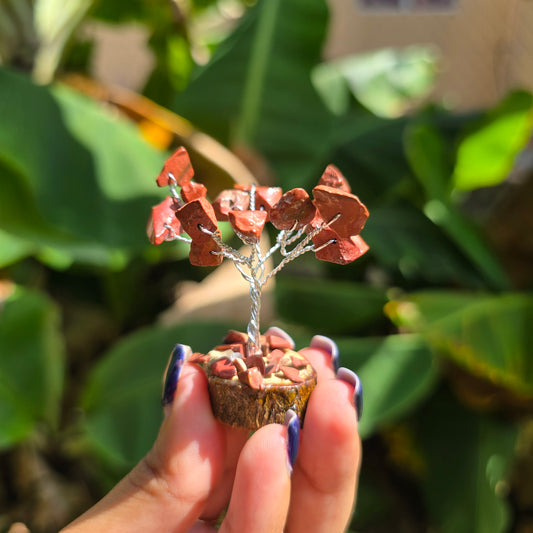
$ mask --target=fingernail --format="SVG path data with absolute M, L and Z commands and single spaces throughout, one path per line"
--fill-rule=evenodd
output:
M 300 435 L 300 422 L 298 417 L 293 410 L 288 410 L 285 416 L 284 424 L 287 429 L 287 445 L 289 468 L 291 473 L 297 457 Z
M 280 337 L 288 341 L 292 345 L 290 349 L 294 349 L 295 345 L 294 341 L 290 335 L 280 328 L 278 327 L 273 327 L 275 326 L 271 327 L 265 332 L 265 336 L 270 335 L 272 335 Z
M 362 415 L 363 407 L 363 391 L 361 382 L 358 376 L 353 371 L 343 367 L 340 367 L 337 373 L 337 378 L 342 380 L 350 384 L 354 387 L 354 402 L 356 409 L 357 414 L 357 418 L 359 421 Z
M 315 335 L 311 340 L 310 347 L 324 350 L 330 355 L 331 359 L 331 363 L 336 374 L 339 368 L 339 351 L 337 346 L 335 342 L 331 339 L 327 337 L 320 335 Z
M 187 357 L 191 352 L 191 348 L 188 346 L 180 344 L 176 344 L 171 354 L 169 363 L 166 371 L 162 395 L 161 401 L 162 407 L 171 404 L 173 400 L 182 368 Z

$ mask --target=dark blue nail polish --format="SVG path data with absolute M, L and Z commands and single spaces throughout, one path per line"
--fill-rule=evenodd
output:
M 315 335 L 311 340 L 310 347 L 324 350 L 330 355 L 331 359 L 331 363 L 333 367 L 335 373 L 337 373 L 339 366 L 339 351 L 337 346 L 335 342 L 331 339 L 327 337 L 320 335 Z
M 291 472 L 295 463 L 298 451 L 300 435 L 300 422 L 298 417 L 293 410 L 288 410 L 285 417 L 284 424 L 287 428 L 287 444 L 288 458 Z
M 356 409 L 357 415 L 357 419 L 360 420 L 363 410 L 363 390 L 361 382 L 358 376 L 353 371 L 343 367 L 340 367 L 337 373 L 337 378 L 342 380 L 350 384 L 354 387 L 354 402 Z
M 176 344 L 172 352 L 166 373 L 161 400 L 162 407 L 172 403 L 175 393 L 182 368 L 187 356 L 190 347 L 180 344 Z

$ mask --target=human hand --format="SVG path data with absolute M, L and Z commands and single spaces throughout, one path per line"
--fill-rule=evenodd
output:
M 219 532 L 246 532 L 335 533 L 344 531 L 350 519 L 355 499 L 361 451 L 356 412 L 362 411 L 360 381 L 351 371 L 342 368 L 336 373 L 337 349 L 332 340 L 316 335 L 309 346 L 302 351 L 317 371 L 318 383 L 309 400 L 304 429 L 300 432 L 297 418 L 288 416 L 285 425 L 271 424 L 261 428 L 248 438 L 248 431 L 231 428 L 217 421 L 212 414 L 205 374 L 197 366 L 173 360 L 167 369 L 164 396 L 170 403 L 164 407 L 164 419 L 154 446 L 133 470 L 102 500 L 60 533 L 79 533 L 99 531 L 110 533 L 160 533 L 212 533 L 218 518 L 227 507 Z

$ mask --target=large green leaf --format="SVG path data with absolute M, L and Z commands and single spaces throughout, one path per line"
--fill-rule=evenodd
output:
M 327 147 L 332 117 L 315 90 L 311 82 L 311 70 L 318 61 L 328 22 L 328 10 L 324 0 L 260 0 L 243 18 L 239 26 L 224 43 L 219 46 L 211 61 L 199 71 L 185 91 L 177 96 L 174 108 L 182 115 L 226 144 L 245 144 L 259 150 L 268 160 L 286 187 L 300 185 L 311 178 Z
M 17 288 L 3 303 L 0 309 L 0 448 L 8 447 L 25 438 L 34 428 L 37 422 L 43 420 L 52 425 L 56 424 L 59 411 L 63 380 L 63 343 L 59 325 L 59 319 L 57 310 L 51 301 L 41 293 Z
M 380 427 L 404 416 L 424 399 L 433 389 L 438 376 L 438 370 L 428 344 L 420 335 L 392 335 L 384 338 L 339 339 L 337 343 L 339 348 L 341 365 L 353 369 L 360 377 L 364 392 L 364 407 L 359 429 L 361 436 L 366 437 Z
M 162 418 L 160 399 L 163 372 L 170 352 L 176 343 L 188 344 L 196 351 L 206 351 L 219 344 L 229 328 L 228 324 L 212 323 L 191 323 L 169 328 L 154 327 L 134 333 L 113 347 L 110 352 L 104 355 L 92 373 L 83 392 L 81 404 L 85 412 L 84 426 L 91 446 L 107 460 L 122 468 L 131 467 L 146 453 L 154 441 Z
M 400 300 L 388 304 L 387 309 L 390 316 L 405 330 L 424 334 L 433 347 L 463 367 L 472 374 L 521 394 L 533 396 L 533 360 L 531 356 L 531 346 L 533 346 L 533 296 L 526 294 L 507 293 L 502 295 L 474 294 L 449 291 L 443 292 L 429 291 L 410 295 Z
M 445 392 L 432 399 L 417 418 L 419 443 L 426 462 L 426 469 L 423 484 L 431 521 L 436 530 L 442 533 L 503 533 L 509 531 L 510 509 L 506 499 L 510 464 L 513 457 L 517 433 L 516 428 L 511 424 L 476 415 L 463 409 Z
M 60 247 L 74 255 L 79 254 L 87 258 L 93 252 L 102 255 L 114 250 L 142 250 L 147 244 L 144 228 L 151 205 L 159 201 L 152 177 L 159 171 L 164 156 L 148 145 L 131 125 L 105 111 L 101 106 L 63 86 L 39 87 L 22 75 L 0 69 L 0 189 L 0 227 L 11 233 L 42 244 Z
M 405 151 L 414 173 L 421 183 L 426 192 L 428 200 L 438 199 L 443 201 L 448 200 L 451 189 L 450 183 L 451 165 L 443 139 L 432 125 L 425 123 L 415 122 L 406 129 L 404 137 Z
M 361 284 L 289 277 L 279 277 L 276 286 L 276 303 L 278 314 L 283 320 L 308 326 L 311 330 L 332 333 L 361 331 L 369 325 L 380 321 L 383 317 L 383 307 L 388 299 L 383 289 Z
M 497 185 L 505 179 L 512 167 L 517 154 L 526 144 L 530 136 L 533 123 L 533 96 L 525 92 L 517 92 L 511 94 L 497 107 L 489 112 L 485 118 L 477 128 L 466 136 L 459 146 L 457 156 L 457 161 L 453 175 L 454 186 L 461 190 L 472 190 L 477 188 Z
M 449 240 L 444 232 L 413 206 L 398 206 L 376 207 L 370 210 L 371 214 L 364 230 L 364 238 L 370 246 L 371 252 L 380 265 L 393 274 L 399 270 L 405 279 L 409 282 L 466 286 L 467 287 L 484 287 L 482 277 L 454 244 Z

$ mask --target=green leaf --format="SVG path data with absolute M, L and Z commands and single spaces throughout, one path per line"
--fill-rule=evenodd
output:
M 63 340 L 60 332 L 59 317 L 56 307 L 47 297 L 38 292 L 16 288 L 0 308 L 0 448 L 8 447 L 24 439 L 34 428 L 36 423 L 43 420 L 52 425 L 56 425 L 59 412 L 63 380 Z
M 339 101 L 334 99 L 339 96 L 341 101 L 346 101 L 346 93 L 338 91 L 340 85 L 334 82 L 335 78 L 345 80 L 347 88 L 360 102 L 379 116 L 392 117 L 401 115 L 418 100 L 425 96 L 430 91 L 434 81 L 436 58 L 434 52 L 429 47 L 413 46 L 401 50 L 390 48 L 367 53 L 348 56 L 319 65 L 313 75 L 317 87 L 332 109 L 339 110 Z M 329 91 L 333 88 L 333 94 Z
M 454 285 L 473 287 L 484 287 L 482 279 L 476 270 L 439 227 L 434 224 L 418 210 L 409 206 L 387 206 L 370 208 L 371 214 L 363 232 L 364 239 L 369 244 L 372 255 L 377 259 L 380 265 L 394 274 L 398 269 L 408 282 Z
M 383 318 L 383 307 L 387 300 L 385 290 L 361 284 L 297 278 L 281 277 L 276 282 L 276 300 L 277 312 L 283 320 L 308 326 L 312 330 L 330 333 L 361 331 L 366 327 Z
M 158 202 L 158 193 L 152 179 L 161 167 L 164 156 L 148 145 L 132 125 L 107 113 L 102 106 L 63 86 L 37 87 L 28 78 L 0 68 L 0 189 L 0 227 L 36 243 L 61 248 L 75 257 L 79 255 L 85 260 L 96 254 L 98 258 L 120 251 L 139 252 L 148 246 L 145 234 L 145 225 L 151 206 Z
M 504 290 L 509 289 L 510 283 L 506 274 L 481 232 L 471 221 L 467 219 L 454 207 L 434 198 L 424 206 L 424 212 L 429 219 L 441 228 L 452 239 L 483 277 L 488 288 L 495 290 Z
M 11 235 L 1 230 L 0 231 L 0 269 L 15 262 L 33 253 L 34 251 L 34 246 L 29 242 Z
M 434 127 L 430 124 L 414 122 L 405 131 L 404 141 L 406 154 L 414 172 L 426 192 L 427 200 L 437 199 L 445 202 L 449 200 L 451 166 L 447 156 L 444 141 Z
M 435 397 L 422 412 L 417 421 L 419 437 L 427 462 L 427 470 L 424 480 L 424 495 L 428 503 L 429 513 L 434 526 L 442 533 L 503 533 L 509 531 L 510 511 L 507 500 L 509 469 L 514 453 L 517 431 L 513 425 L 474 414 L 463 409 L 446 393 Z
M 457 363 L 472 374 L 522 395 L 533 396 L 533 361 L 530 355 L 533 344 L 533 296 L 526 294 L 507 293 L 500 295 L 482 294 L 473 294 L 449 291 L 444 292 L 429 291 L 413 294 L 389 304 L 386 309 L 393 320 L 405 330 L 423 334 L 434 348 Z
M 163 374 L 170 351 L 176 343 L 188 344 L 196 351 L 207 351 L 220 342 L 230 327 L 226 324 L 197 322 L 169 328 L 153 327 L 134 333 L 117 344 L 101 359 L 90 376 L 82 396 L 81 404 L 85 412 L 84 426 L 90 446 L 106 460 L 120 467 L 131 467 L 148 451 L 155 439 L 162 417 L 160 398 Z
M 422 337 L 417 335 L 392 335 L 384 338 L 338 339 L 337 342 L 341 356 L 340 361 L 341 365 L 351 368 L 359 375 L 364 391 L 364 404 L 363 415 L 359 424 L 359 432 L 364 439 L 385 424 L 403 417 L 422 401 L 434 388 L 438 375 L 438 370 L 428 345 Z
M 332 117 L 311 83 L 311 70 L 318 63 L 328 21 L 328 10 L 324 0 L 260 0 L 255 6 L 248 10 L 237 28 L 226 41 L 220 44 L 210 62 L 196 74 L 187 89 L 176 98 L 175 109 L 198 126 L 226 144 L 243 143 L 258 150 L 269 161 L 284 187 L 300 185 L 311 178 L 326 149 L 332 123 Z
M 457 189 L 468 191 L 483 187 L 493 186 L 502 182 L 508 175 L 517 154 L 526 144 L 530 136 L 533 123 L 533 96 L 525 92 L 515 92 L 510 95 L 497 107 L 490 112 L 480 126 L 466 136 L 459 146 L 457 156 L 457 160 L 453 176 L 453 181 Z

